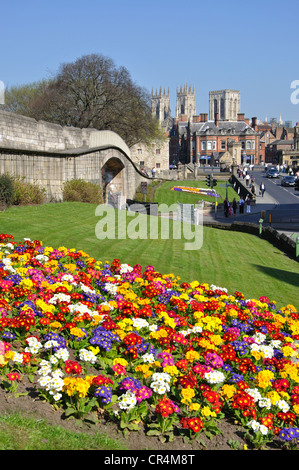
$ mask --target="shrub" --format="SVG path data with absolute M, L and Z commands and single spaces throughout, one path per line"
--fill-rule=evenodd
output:
M 13 177 L 12 179 L 14 188 L 14 192 L 13 205 L 23 205 L 40 204 L 44 202 L 45 198 L 45 189 L 40 187 L 39 184 L 26 182 L 24 177 Z
M 1 176 L 0 174 L 0 210 L 4 210 L 8 207 L 13 204 L 14 194 L 14 190 L 13 181 L 11 177 L 10 176 L 6 174 L 2 174 Z
M 99 204 L 103 202 L 103 193 L 102 189 L 98 184 L 85 181 L 81 179 L 73 179 L 64 183 L 63 192 L 63 201 L 74 202 L 74 201 L 81 202 Z

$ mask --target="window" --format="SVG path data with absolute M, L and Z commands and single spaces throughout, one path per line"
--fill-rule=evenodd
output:
M 221 142 L 221 150 L 226 150 L 226 142 L 227 141 L 223 140 Z
M 201 144 L 201 150 L 206 150 L 206 141 L 202 141 Z
M 160 163 L 156 163 L 156 168 L 159 169 L 160 169 Z
M 156 155 L 160 155 L 160 149 L 156 149 Z
M 212 141 L 208 141 L 207 144 L 207 150 L 212 150 Z
M 251 142 L 251 147 L 254 151 L 255 147 L 255 142 L 253 139 Z
M 142 154 L 142 149 L 137 149 L 137 153 L 140 154 Z
M 241 142 L 241 146 L 242 150 L 245 150 L 245 142 L 243 139 Z
M 251 150 L 251 141 L 248 140 L 246 143 L 246 148 L 247 150 Z
M 213 141 L 213 150 L 216 150 L 216 141 Z

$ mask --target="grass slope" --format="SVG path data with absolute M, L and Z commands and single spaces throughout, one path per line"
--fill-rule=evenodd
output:
M 95 215 L 96 205 L 80 203 L 60 203 L 35 206 L 13 207 L 0 214 L 0 232 L 12 234 L 18 242 L 25 237 L 42 240 L 44 245 L 55 247 L 64 246 L 83 250 L 96 259 L 111 261 L 118 257 L 123 263 L 147 265 L 153 265 L 159 272 L 179 275 L 183 281 L 196 280 L 227 288 L 231 294 L 236 290 L 243 292 L 246 298 L 257 298 L 261 296 L 269 296 L 271 300 L 276 300 L 279 307 L 291 303 L 298 308 L 299 264 L 285 255 L 266 241 L 248 234 L 214 229 L 209 227 L 203 227 L 203 245 L 201 249 L 188 251 L 184 249 L 186 240 L 166 239 L 118 239 L 114 239 L 98 240 L 95 234 L 95 229 L 100 218 Z M 142 216 L 141 225 L 149 221 L 148 216 Z M 172 233 L 172 225 L 169 232 Z

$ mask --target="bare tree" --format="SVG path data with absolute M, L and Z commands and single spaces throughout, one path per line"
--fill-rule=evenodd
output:
M 52 79 L 35 84 L 28 85 L 22 90 L 15 89 L 10 91 L 10 110 L 22 114 L 67 126 L 73 126 L 83 128 L 109 129 L 119 134 L 126 142 L 130 146 L 140 141 L 145 141 L 156 137 L 158 128 L 151 114 L 150 95 L 144 88 L 140 87 L 133 82 L 129 72 L 125 67 L 117 68 L 111 59 L 97 54 L 92 54 L 81 57 L 74 62 L 62 64 L 57 73 Z

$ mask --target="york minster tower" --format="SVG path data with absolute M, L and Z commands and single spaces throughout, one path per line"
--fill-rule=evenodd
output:
M 176 113 L 176 117 L 180 117 L 182 115 L 186 115 L 190 122 L 196 114 L 195 90 L 194 84 L 192 88 L 186 84 L 184 87 L 177 87 Z
M 234 90 L 224 89 L 226 90 L 214 91 L 209 92 L 209 119 L 214 121 L 217 112 L 220 120 L 237 121 L 237 116 L 240 111 L 240 91 Z

